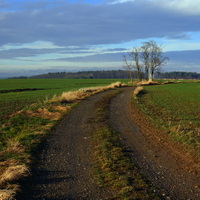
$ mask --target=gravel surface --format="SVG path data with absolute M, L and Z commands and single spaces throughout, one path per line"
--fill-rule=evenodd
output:
M 185 155 L 181 153 L 171 144 L 164 139 L 161 134 L 157 133 L 155 129 L 150 128 L 149 122 L 138 112 L 137 108 L 133 106 L 130 100 L 133 90 L 129 88 L 112 100 L 110 108 L 110 126 L 116 130 L 116 131 L 120 132 L 124 139 L 124 143 L 129 147 L 134 161 L 140 168 L 141 173 L 145 175 L 153 184 L 156 187 L 158 187 L 161 193 L 166 199 L 183 200 L 200 200 L 200 172 L 198 163 L 195 163 L 191 160 Z
M 104 96 L 110 92 L 109 90 L 86 99 L 75 108 L 71 110 L 69 114 L 66 115 L 46 142 L 44 146 L 41 150 L 41 154 L 39 157 L 39 163 L 33 170 L 32 176 L 23 187 L 23 193 L 16 199 L 21 200 L 80 200 L 78 199 L 85 200 L 105 200 L 110 196 L 110 192 L 98 187 L 94 179 L 91 157 L 92 157 L 92 133 L 93 129 L 91 121 L 95 117 L 93 112 L 95 103 Z
M 94 129 L 93 124 L 91 120 L 95 119 L 94 112 L 94 104 L 113 90 L 91 96 L 79 104 L 69 112 L 55 129 L 49 138 L 44 144 L 38 157 L 38 164 L 34 167 L 32 175 L 23 185 L 23 192 L 17 198 L 17 200 L 87 200 L 104 200 L 108 199 L 112 196 L 111 192 L 98 187 L 95 182 L 93 175 L 92 159 L 92 133 Z M 149 128 L 149 124 L 140 115 L 131 103 L 130 97 L 134 89 L 128 86 L 127 88 L 118 89 L 123 91 L 112 100 L 109 111 L 110 115 L 109 125 L 121 134 L 125 143 L 129 148 L 134 161 L 139 166 L 142 173 L 151 181 L 154 186 L 158 187 L 160 192 L 168 199 L 181 200 L 200 200 L 200 175 L 198 166 L 183 155 L 161 137 L 155 132 Z

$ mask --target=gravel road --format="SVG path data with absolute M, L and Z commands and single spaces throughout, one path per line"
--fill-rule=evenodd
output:
M 107 91 L 102 93 L 97 94 L 86 99 L 80 103 L 66 115 L 52 133 L 48 140 L 44 144 L 38 157 L 38 164 L 34 167 L 32 175 L 23 186 L 23 192 L 17 198 L 17 200 L 93 200 L 104 200 L 108 199 L 112 196 L 111 192 L 98 187 L 95 182 L 93 175 L 92 158 L 92 133 L 94 129 L 93 124 L 89 122 L 95 118 L 94 113 L 94 104 L 112 91 Z M 139 166 L 141 171 L 162 193 L 167 199 L 182 200 L 200 200 L 200 177 L 199 168 L 172 147 L 156 134 L 148 129 L 148 123 L 142 122 L 145 119 L 140 118 L 138 113 L 131 104 L 131 95 L 134 88 L 128 87 L 126 88 L 118 89 L 123 91 L 112 100 L 109 111 L 110 115 L 109 123 L 111 127 L 120 133 L 124 139 L 125 144 L 129 147 L 134 161 Z M 143 124 L 144 128 L 138 128 Z
M 21 200 L 85 200 L 105 200 L 110 196 L 110 192 L 98 187 L 94 180 L 92 164 L 91 158 L 92 150 L 91 146 L 92 140 L 91 138 L 93 129 L 91 121 L 95 116 L 93 110 L 96 102 L 110 92 L 109 90 L 86 99 L 80 103 L 65 116 L 61 122 L 52 133 L 48 140 L 46 141 L 44 146 L 41 150 L 41 154 L 39 157 L 39 163 L 33 170 L 32 176 L 23 187 L 23 193 L 16 199 Z

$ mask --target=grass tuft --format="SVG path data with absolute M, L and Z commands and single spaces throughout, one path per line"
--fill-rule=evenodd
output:
M 20 142 L 15 140 L 9 139 L 7 143 L 8 143 L 7 147 L 4 152 L 5 153 L 14 153 L 19 154 L 23 152 L 24 150 L 23 146 L 19 143 Z
M 14 190 L 5 189 L 1 189 L 3 190 L 0 190 L 0 199 L 3 200 L 14 200 L 14 198 L 15 194 L 16 194 Z
M 28 167 L 25 165 L 16 165 L 14 166 L 9 166 L 4 172 L 1 176 L 0 181 L 0 186 L 1 186 L 6 183 L 6 182 L 19 180 L 19 179 L 28 175 L 29 173 Z
M 135 97 L 136 98 L 142 93 L 144 92 L 144 88 L 141 86 L 137 86 L 134 91 L 133 94 Z

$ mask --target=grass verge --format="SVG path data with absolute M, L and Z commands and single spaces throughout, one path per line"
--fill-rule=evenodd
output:
M 199 93 L 200 83 L 181 83 L 177 84 L 164 85 L 150 86 L 145 86 L 143 92 L 140 92 L 140 94 L 135 96 L 138 103 L 139 109 L 144 112 L 154 126 L 160 129 L 173 140 L 180 146 L 183 151 L 189 152 L 197 158 L 198 161 L 200 153 L 200 119 L 200 115 L 199 104 L 200 98 Z
M 39 145 L 47 136 L 51 131 L 51 130 L 66 113 L 71 109 L 73 105 L 77 104 L 79 101 L 96 93 L 113 88 L 124 86 L 119 82 L 117 82 L 104 87 L 96 87 L 80 89 L 76 91 L 63 93 L 61 96 L 55 96 L 51 99 L 46 101 L 33 104 L 18 112 L 11 115 L 9 119 L 1 126 L 0 131 L 0 200 L 9 200 L 14 199 L 17 192 L 20 188 L 18 181 L 24 177 L 30 175 L 30 167 L 34 160 L 34 156 Z
M 107 112 L 111 99 L 119 93 L 118 91 L 108 95 L 96 104 L 96 114 L 95 125 L 96 129 L 93 136 L 94 140 L 95 147 L 94 156 L 95 176 L 99 185 L 102 187 L 107 187 L 112 190 L 115 195 L 113 199 L 124 200 L 148 200 L 152 199 L 156 200 L 160 198 L 153 190 L 150 186 L 139 173 L 137 168 L 130 157 L 126 152 L 126 148 L 123 144 L 119 134 L 113 130 L 109 128 L 108 123 L 107 125 L 108 114 Z

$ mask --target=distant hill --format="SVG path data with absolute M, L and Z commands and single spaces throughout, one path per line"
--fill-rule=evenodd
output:
M 29 79 L 129 79 L 129 76 L 127 71 L 123 70 L 105 70 L 107 71 L 101 70 L 103 71 L 91 71 L 71 72 L 60 72 L 50 73 L 32 76 L 30 77 L 14 77 L 12 78 Z M 200 74 L 193 72 L 182 72 L 174 71 L 176 72 L 171 72 L 157 73 L 155 76 L 155 78 L 160 79 L 158 78 L 162 79 L 166 78 L 167 79 L 200 79 Z M 136 78 L 136 72 L 133 72 L 133 78 Z

